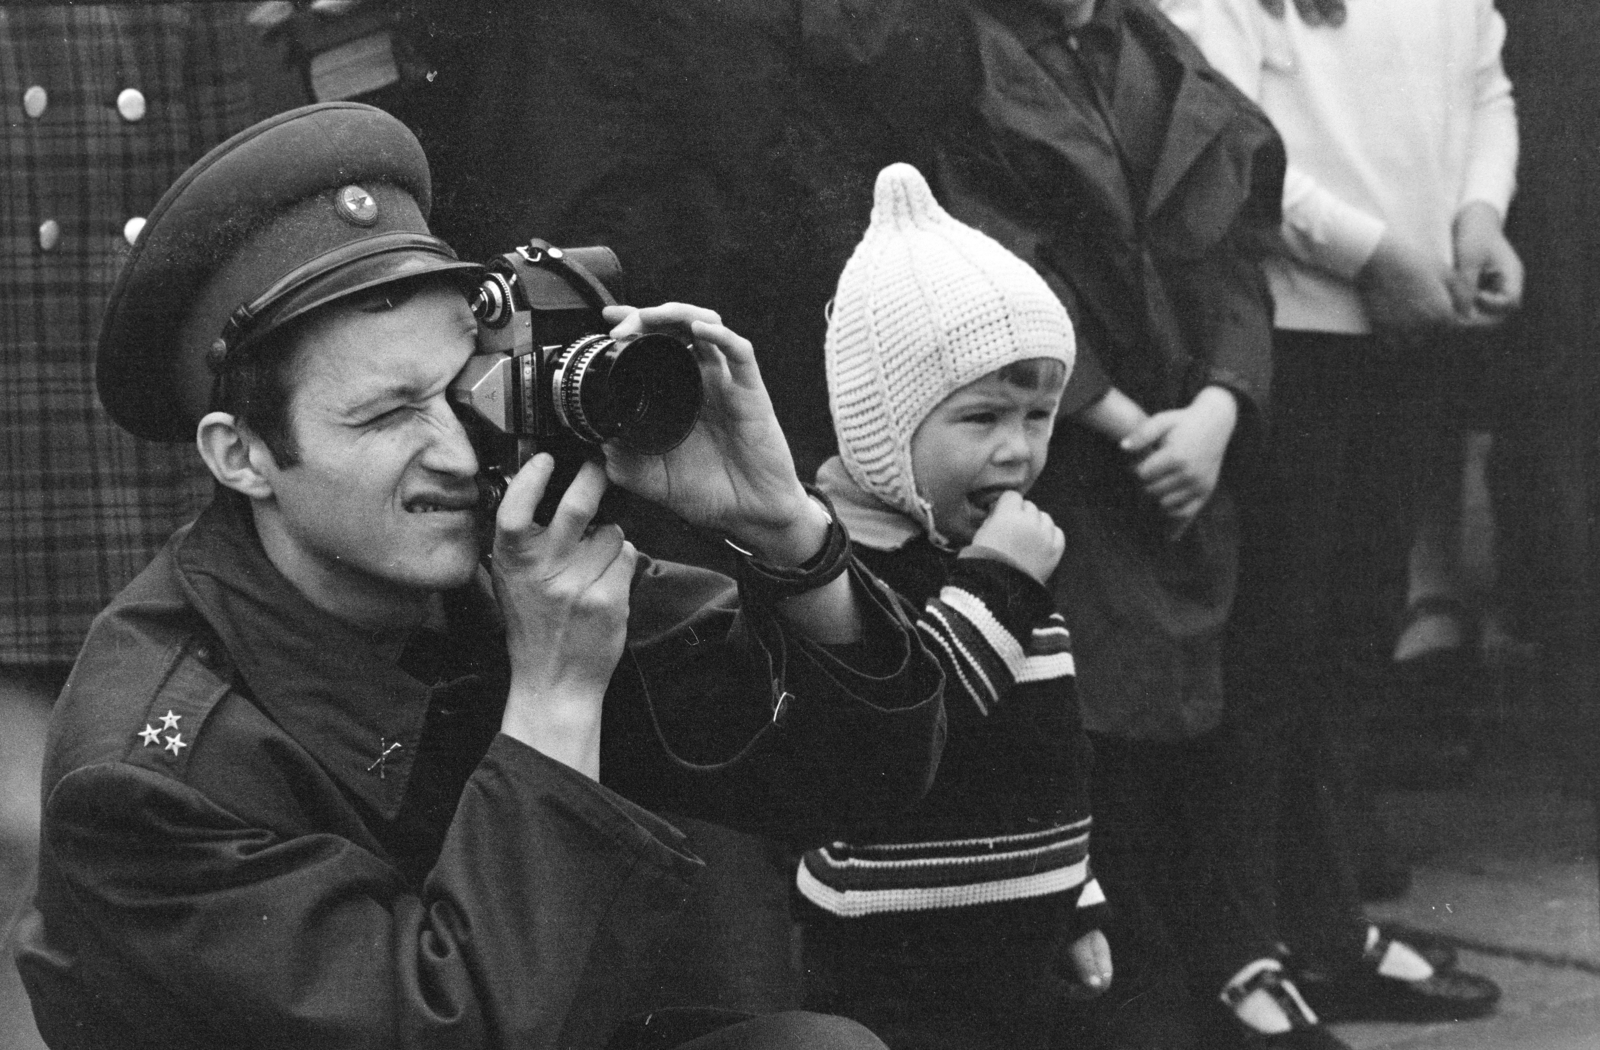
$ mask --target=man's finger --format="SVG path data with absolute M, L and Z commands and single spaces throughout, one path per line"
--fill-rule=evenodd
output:
M 510 481 L 496 514 L 496 526 L 500 532 L 515 538 L 542 531 L 533 521 L 534 511 L 543 496 L 554 470 L 554 458 L 547 453 L 539 453 L 530 459 Z
M 576 543 L 588 533 L 608 484 L 603 463 L 590 459 L 584 463 L 562 497 L 552 516 L 548 530 L 552 542 L 558 548 L 566 548 Z

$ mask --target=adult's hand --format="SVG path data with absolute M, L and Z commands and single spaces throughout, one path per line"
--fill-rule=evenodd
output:
M 716 312 L 683 304 L 671 303 L 647 309 L 608 307 L 605 318 L 615 325 L 610 336 L 621 341 L 646 333 L 666 333 L 691 344 L 699 362 L 705 403 L 695 428 L 680 446 L 663 456 L 641 455 L 615 443 L 606 445 L 607 474 L 613 482 L 645 498 L 660 503 L 697 526 L 728 536 L 775 565 L 798 565 L 819 551 L 826 536 L 827 516 L 802 488 L 786 441 L 761 378 L 751 343 L 724 326 Z
M 1450 287 L 1453 272 L 1415 246 L 1391 233 L 1385 233 L 1370 259 L 1357 276 L 1356 283 L 1374 328 L 1392 335 L 1415 337 L 1454 324 L 1457 318 Z
M 1122 449 L 1138 459 L 1133 469 L 1147 495 L 1154 499 L 1171 524 L 1171 536 L 1181 535 L 1210 499 L 1218 482 L 1223 461 L 1237 421 L 1238 406 L 1234 394 L 1221 386 L 1205 386 L 1186 407 L 1153 414 L 1121 442 Z
M 1457 315 L 1468 326 L 1488 326 L 1500 323 L 1520 306 L 1524 283 L 1524 268 L 1519 256 L 1504 236 L 1500 213 L 1486 202 L 1470 202 L 1458 212 L 1452 227 L 1455 264 L 1451 290 Z
M 592 524 L 607 483 L 601 467 L 585 463 L 562 497 L 547 527 L 536 524 L 532 516 L 553 472 L 554 459 L 541 452 L 511 480 L 497 513 L 491 572 L 497 600 L 506 621 L 512 682 L 502 723 L 502 732 L 598 780 L 601 705 L 623 650 L 636 552 L 617 526 Z

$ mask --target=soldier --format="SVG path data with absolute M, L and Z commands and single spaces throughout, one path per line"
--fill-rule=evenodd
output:
M 602 1046 L 650 1003 L 635 996 L 637 975 L 701 864 L 677 830 L 644 807 L 661 805 L 765 832 L 807 837 L 836 821 L 909 804 L 927 787 L 943 729 L 938 672 L 897 600 L 854 562 L 842 525 L 800 486 L 747 343 L 706 310 L 681 305 L 608 311 L 615 338 L 664 331 L 693 344 L 707 397 L 699 425 L 674 453 L 649 458 L 607 445 L 606 466 L 584 466 L 545 527 L 532 520 L 553 465 L 543 452 L 513 479 L 497 514 L 489 573 L 480 568 L 475 454 L 445 392 L 474 349 L 475 323 L 461 289 L 479 273 L 427 231 L 428 167 L 415 138 L 396 120 L 359 103 L 329 103 L 283 114 L 235 136 L 190 168 L 156 206 L 112 297 L 102 332 L 98 380 L 102 401 L 119 424 L 148 439 L 194 441 L 218 488 L 210 505 L 97 620 L 55 712 L 46 772 L 39 888 L 20 929 L 19 967 L 51 1046 Z M 609 479 L 739 543 L 739 581 L 639 556 L 616 527 L 592 520 Z M 857 1025 L 803 1013 L 747 1018 L 676 1017 L 697 1046 L 879 1046 Z M 657 1017 L 643 1029 L 655 1046 L 682 1042 Z

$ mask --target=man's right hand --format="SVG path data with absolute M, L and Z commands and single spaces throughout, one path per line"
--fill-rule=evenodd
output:
M 978 528 L 963 556 L 981 557 L 987 552 L 994 552 L 1041 583 L 1045 583 L 1056 567 L 1064 551 L 1064 535 L 1049 515 L 1014 491 L 1008 491 L 1001 494 L 984 523 Z
M 1374 253 L 1357 276 L 1356 282 L 1374 329 L 1403 336 L 1415 336 L 1454 324 L 1456 317 L 1450 286 L 1452 271 L 1442 262 L 1436 262 L 1414 245 L 1390 233 L 1385 233 Z
M 510 483 L 497 515 L 491 570 L 497 600 L 506 621 L 512 683 L 502 724 L 502 732 L 598 780 L 601 705 L 625 642 L 630 590 L 637 554 L 616 524 L 593 525 L 593 519 L 607 485 L 603 466 L 586 463 L 563 496 L 548 526 L 538 526 L 532 517 L 553 471 L 553 459 L 547 453 L 533 457 Z

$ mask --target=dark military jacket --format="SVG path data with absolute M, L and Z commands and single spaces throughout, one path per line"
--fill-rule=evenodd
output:
M 641 559 L 632 597 L 629 643 L 606 700 L 600 784 L 497 732 L 510 674 L 492 600 L 480 585 L 446 596 L 437 624 L 406 640 L 363 633 L 312 607 L 266 560 L 241 498 L 224 493 L 98 619 L 53 716 L 46 761 L 39 883 L 33 909 L 21 920 L 18 961 L 42 1034 L 53 1047 L 586 1047 L 602 1045 L 624 1016 L 650 1006 L 633 995 L 641 962 L 666 929 L 701 864 L 680 832 L 643 807 L 658 805 L 808 842 L 832 822 L 909 804 L 926 789 L 943 735 L 940 675 L 893 594 L 855 568 L 870 626 L 861 646 L 826 648 L 797 635 L 767 608 L 742 608 L 731 581 L 710 572 Z

